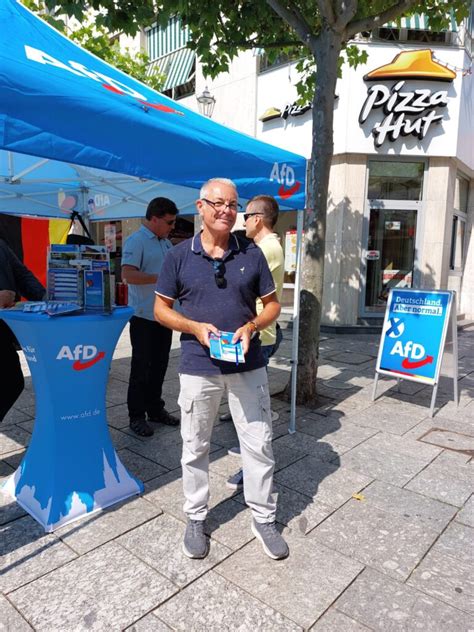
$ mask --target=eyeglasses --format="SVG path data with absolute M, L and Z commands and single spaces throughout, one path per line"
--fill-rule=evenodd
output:
M 247 221 L 249 217 L 261 215 L 264 215 L 264 213 L 254 212 L 252 213 L 245 213 L 244 212 L 243 217 L 245 223 Z
M 224 262 L 220 259 L 214 259 L 212 262 L 216 284 L 219 289 L 226 288 L 227 284 L 225 277 L 225 266 Z
M 236 202 L 224 203 L 226 202 L 220 201 L 215 202 L 204 198 L 201 199 L 209 205 L 216 210 L 224 210 L 228 208 L 233 211 L 238 211 L 242 209 L 242 205 Z
M 171 226 L 175 225 L 176 221 L 176 219 L 170 220 L 164 220 L 164 218 L 159 218 L 163 221 L 169 226 Z

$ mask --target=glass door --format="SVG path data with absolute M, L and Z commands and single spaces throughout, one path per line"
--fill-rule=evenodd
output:
M 417 210 L 390 210 L 379 208 L 371 208 L 370 213 L 368 242 L 366 258 L 366 276 L 365 311 L 373 313 L 384 312 L 390 288 L 411 288 L 413 284 L 413 276 L 414 270 Z

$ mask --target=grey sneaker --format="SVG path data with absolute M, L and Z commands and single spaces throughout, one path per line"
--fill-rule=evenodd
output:
M 260 541 L 266 554 L 271 558 L 275 560 L 286 558 L 289 554 L 289 548 L 282 536 L 277 530 L 274 522 L 268 523 L 259 523 L 254 520 L 252 520 L 251 528 L 253 533 Z
M 206 557 L 209 551 L 209 546 L 208 539 L 204 532 L 204 521 L 200 521 L 189 519 L 188 520 L 183 543 L 183 552 L 188 558 L 198 559 Z
M 243 489 L 243 471 L 241 468 L 237 473 L 232 476 L 227 480 L 226 484 L 228 488 L 236 490 L 240 490 Z
M 241 453 L 240 446 L 236 446 L 229 449 L 228 450 L 228 455 L 236 457 L 241 457 Z

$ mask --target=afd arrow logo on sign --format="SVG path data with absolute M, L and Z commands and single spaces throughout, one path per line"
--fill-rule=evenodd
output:
M 298 192 L 301 186 L 301 182 L 296 181 L 294 169 L 285 163 L 280 166 L 279 163 L 274 163 L 270 175 L 270 182 L 276 181 L 281 185 L 278 190 L 278 196 L 284 200 L 288 199 L 296 193 Z
M 74 371 L 81 371 L 92 367 L 105 357 L 105 351 L 100 351 L 93 345 L 77 345 L 72 349 L 68 345 L 63 345 L 55 359 L 59 360 L 63 360 L 65 359 L 73 362 L 72 367 Z
M 435 383 L 439 372 L 451 305 L 451 293 L 444 291 L 431 291 L 397 289 L 391 290 L 387 307 L 377 365 L 377 372 L 393 375 L 427 383 Z
M 401 341 L 397 341 L 390 352 L 391 355 L 398 355 L 404 358 L 401 364 L 402 367 L 406 369 L 411 369 L 418 368 L 427 364 L 431 364 L 433 361 L 433 356 L 426 355 L 425 349 L 423 345 L 408 340 L 404 345 Z

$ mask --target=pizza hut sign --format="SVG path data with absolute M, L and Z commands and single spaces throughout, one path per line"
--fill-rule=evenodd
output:
M 444 109 L 448 104 L 448 91 L 444 89 L 437 90 L 423 89 L 408 90 L 406 84 L 407 79 L 438 81 L 451 81 L 456 77 L 455 73 L 432 59 L 431 50 L 405 51 L 396 56 L 392 62 L 373 71 L 363 78 L 367 81 L 382 79 L 397 79 L 391 87 L 381 83 L 371 85 L 368 89 L 366 98 L 359 115 L 359 123 L 363 125 L 373 111 L 380 110 L 382 115 L 380 120 L 373 127 L 372 131 L 375 147 L 381 147 L 386 141 L 393 142 L 400 137 L 414 136 L 421 140 L 425 137 L 433 124 L 437 124 L 443 119 Z

